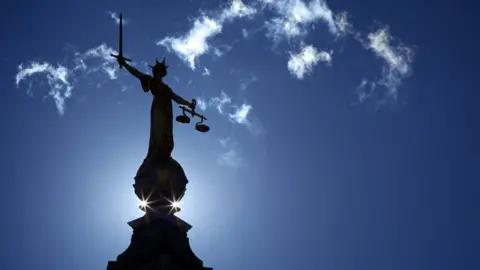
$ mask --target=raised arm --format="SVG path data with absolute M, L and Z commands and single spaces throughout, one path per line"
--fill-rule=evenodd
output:
M 151 78 L 150 76 L 141 72 L 127 63 L 122 59 L 118 58 L 117 60 L 119 63 L 121 65 L 126 68 L 128 72 L 139 79 L 141 83 L 143 91 L 146 92 L 147 92 L 150 90 L 150 86 Z
M 134 76 L 141 80 L 142 80 L 148 77 L 149 76 L 141 72 L 127 63 L 125 62 L 122 63 L 122 64 L 127 70 L 130 73 Z

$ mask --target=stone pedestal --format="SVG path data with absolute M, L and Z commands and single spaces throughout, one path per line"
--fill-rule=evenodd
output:
M 213 269 L 203 267 L 203 263 L 191 250 L 187 233 L 193 227 L 173 214 L 178 210 L 170 204 L 181 200 L 185 192 L 188 180 L 181 165 L 172 157 L 166 158 L 155 158 L 145 159 L 137 172 L 135 179 L 134 190 L 139 199 L 148 201 L 148 206 L 142 209 L 146 212 L 145 216 L 127 223 L 133 228 L 133 233 L 129 247 L 113 261 L 108 262 L 107 270 L 190 270 Z
M 188 231 L 192 226 L 174 215 L 169 215 L 162 217 L 144 217 L 128 222 L 133 229 L 133 233 L 129 247 L 123 253 L 118 256 L 116 261 L 111 261 L 108 263 L 107 270 L 212 270 L 212 268 L 204 267 L 202 261 L 196 257 L 191 249 L 187 235 Z

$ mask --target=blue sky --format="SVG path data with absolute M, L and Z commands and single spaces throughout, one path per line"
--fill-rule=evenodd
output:
M 212 130 L 204 135 L 195 131 L 193 125 L 174 124 L 176 144 L 173 156 L 182 164 L 190 181 L 180 216 L 193 225 L 189 238 L 196 254 L 213 269 L 297 269 L 354 270 L 369 269 L 479 269 L 478 167 L 479 163 L 478 84 L 476 79 L 478 38 L 474 13 L 480 7 L 472 1 L 365 1 L 238 0 L 230 1 L 145 1 L 135 4 L 131 1 L 25 1 L 3 5 L 0 29 L 3 53 L 0 59 L 2 150 L 0 154 L 2 182 L 1 270 L 46 269 L 52 270 L 101 269 L 127 247 L 132 233 L 126 222 L 141 215 L 132 187 L 133 178 L 148 150 L 150 95 L 142 92 L 138 81 L 119 67 L 109 54 L 118 49 L 118 26 L 115 12 L 124 13 L 124 52 L 140 70 L 147 72 L 147 65 L 165 57 L 170 67 L 166 82 L 177 93 L 187 99 L 196 98 Z

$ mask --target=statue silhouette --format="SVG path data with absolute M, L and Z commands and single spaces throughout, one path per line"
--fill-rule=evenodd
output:
M 174 147 L 173 130 L 173 123 L 172 100 L 181 105 L 189 107 L 194 110 L 196 105 L 196 101 L 189 102 L 174 93 L 170 87 L 164 83 L 162 79 L 166 76 L 168 67 L 165 63 L 165 57 L 161 63 L 157 59 L 154 66 L 150 66 L 152 70 L 152 76 L 143 73 L 134 68 L 120 57 L 117 60 L 121 66 L 125 67 L 129 72 L 140 80 L 142 88 L 145 92 L 152 92 L 153 98 L 151 108 L 150 134 L 149 147 L 146 159 L 161 157 L 170 157 Z

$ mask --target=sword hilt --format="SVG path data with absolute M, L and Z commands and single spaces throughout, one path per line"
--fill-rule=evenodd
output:
M 131 62 L 132 60 L 128 58 L 123 57 L 123 55 L 118 55 L 112 54 L 110 55 L 118 60 L 119 59 L 121 59 L 126 62 Z M 123 67 L 120 63 L 119 68 L 121 69 Z

